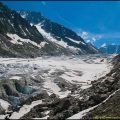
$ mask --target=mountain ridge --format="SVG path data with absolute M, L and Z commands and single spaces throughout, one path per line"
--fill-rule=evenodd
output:
M 35 26 L 31 26 L 28 21 L 22 18 L 17 12 L 12 10 L 5 6 L 1 3 L 0 4 L 0 10 L 1 8 L 0 17 L 0 23 L 1 27 L 0 34 L 1 43 L 0 48 L 0 56 L 5 57 L 37 57 L 43 55 L 55 55 L 64 54 L 69 55 L 67 54 L 72 54 L 72 52 L 54 43 L 49 41 L 42 36 L 40 32 L 39 32 Z M 41 45 L 42 41 L 44 44 Z
M 99 48 L 99 49 L 102 53 L 111 54 L 120 54 L 120 45 L 106 45 Z
M 1 28 L 0 33 L 0 56 L 3 57 L 38 57 L 44 55 L 53 55 L 57 56 L 62 55 L 73 55 L 88 54 L 92 54 L 99 53 L 98 50 L 91 45 L 87 44 L 83 39 L 71 30 L 60 25 L 56 23 L 54 23 L 47 19 L 48 18 L 41 17 L 37 20 L 37 18 L 35 18 L 37 21 L 38 22 L 41 18 L 42 22 L 45 21 L 46 21 L 44 27 L 42 23 L 34 24 L 36 25 L 31 25 L 31 22 L 27 20 L 24 18 L 22 18 L 20 14 L 4 5 L 5 4 L 0 3 L 0 24 Z M 30 16 L 34 19 L 34 15 Z M 50 32 L 46 32 L 47 29 Z M 45 27 L 45 29 L 42 28 Z M 33 12 L 34 13 L 35 15 L 35 12 Z
M 32 24 L 43 30 L 47 33 L 51 35 L 51 37 L 52 37 L 58 41 L 62 41 L 68 45 L 68 46 L 76 48 L 81 49 L 83 50 L 83 53 L 81 53 L 81 50 L 79 52 L 79 54 L 82 54 L 89 53 L 87 54 L 99 53 L 99 52 L 96 48 L 91 45 L 86 43 L 82 38 L 73 31 L 68 28 L 67 28 L 64 26 L 50 20 L 45 17 L 38 12 L 26 11 L 20 11 L 17 13 L 20 13 L 22 17 L 29 21 Z

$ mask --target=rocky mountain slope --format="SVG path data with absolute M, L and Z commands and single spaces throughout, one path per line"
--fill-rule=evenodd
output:
M 21 16 L 30 22 L 31 24 L 36 26 L 38 30 L 43 36 L 51 41 L 53 41 L 68 49 L 68 48 L 72 50 L 77 54 L 88 54 L 99 53 L 99 52 L 95 47 L 90 44 L 85 43 L 85 41 L 79 36 L 74 32 L 71 30 L 65 27 L 64 26 L 57 23 L 53 22 L 50 20 L 41 15 L 41 13 L 35 12 L 19 11 L 21 12 L 19 12 Z
M 102 53 L 111 54 L 120 54 L 120 45 L 106 45 L 99 48 L 99 49 Z
M 120 117 L 119 110 L 120 112 L 119 106 L 119 102 L 118 102 L 120 98 L 119 94 L 120 94 L 120 61 L 120 55 L 119 55 L 115 57 L 112 62 L 113 66 L 113 67 L 109 73 L 103 77 L 102 77 L 96 81 L 94 81 L 92 87 L 87 89 L 83 91 L 82 90 L 83 97 L 87 98 L 86 99 L 87 109 L 84 110 L 69 118 L 70 119 L 77 119 L 81 118 L 86 119 L 116 119 Z
M 0 4 L 0 27 L 1 25 L 0 34 L 0 56 L 5 56 L 5 57 L 9 56 L 13 57 L 18 56 L 18 57 L 27 56 L 33 56 L 38 54 L 38 55 L 42 52 L 39 50 L 39 46 L 38 48 L 37 43 L 41 43 L 43 40 L 44 42 L 43 36 L 39 33 L 35 27 L 31 27 L 29 23 L 26 20 L 22 19 L 20 15 L 14 11 L 11 10 L 6 6 L 1 3 Z M 35 44 L 36 42 L 36 45 L 33 44 Z
M 17 12 L 10 9 L 6 6 L 1 3 L 0 4 L 0 24 L 1 28 L 0 33 L 0 56 L 5 57 L 35 57 L 43 55 L 59 55 L 63 54 L 67 55 L 78 54 L 97 53 L 97 49 L 93 49 L 93 47 L 89 45 L 84 45 L 82 46 L 86 46 L 82 48 L 81 46 L 81 51 L 71 46 L 64 42 L 57 42 L 47 34 L 46 34 L 35 26 L 33 25 L 31 26 L 29 22 L 20 16 Z M 49 22 L 47 26 L 49 29 L 50 27 Z M 82 42 L 85 44 L 86 44 L 83 39 Z M 68 32 L 70 31 L 70 33 L 71 33 L 70 29 Z M 61 37 L 60 35 L 60 39 L 62 39 Z M 64 30 L 61 31 L 64 32 Z M 63 34 L 62 32 L 61 35 Z M 75 32 L 74 34 L 76 35 Z M 77 45 L 79 46 L 78 43 Z M 83 49 L 85 48 L 86 50 Z M 89 50 L 88 52 L 86 51 Z M 81 41 L 81 39 L 79 40 Z
M 112 119 L 112 118 L 115 119 L 119 119 L 120 117 L 120 113 L 119 115 L 120 110 L 119 106 L 120 94 L 120 55 L 116 56 L 113 60 L 113 62 L 114 66 L 110 73 L 106 76 L 105 81 L 107 81 L 106 85 L 109 86 L 106 89 L 108 88 L 109 91 L 107 92 L 107 90 L 105 94 L 109 94 L 107 93 L 109 92 L 112 93 L 111 97 L 101 104 L 87 114 L 84 118 L 96 118 L 109 119 L 107 118 Z
M 0 56 L 7 57 L 35 57 L 43 55 L 57 55 L 64 54 L 69 55 L 74 53 L 70 50 L 65 48 L 54 42 L 48 40 L 42 36 L 35 26 L 31 26 L 28 21 L 24 19 L 16 12 L 10 9 L 6 6 L 1 3 L 0 4 L 0 27 L 1 25 L 0 34 Z

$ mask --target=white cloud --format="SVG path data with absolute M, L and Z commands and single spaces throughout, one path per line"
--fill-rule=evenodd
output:
M 91 38 L 93 39 L 91 40 L 96 41 L 96 38 L 94 37 Z
M 90 43 L 90 40 L 88 40 L 85 42 Z
M 81 35 L 82 38 L 86 38 L 88 35 L 88 33 L 84 31 L 83 31 Z
M 104 40 L 102 39 L 106 40 L 110 40 L 112 39 L 116 40 L 120 40 L 120 32 L 114 32 L 104 33 L 100 33 L 100 34 L 88 32 L 81 29 L 77 29 L 75 30 L 78 34 L 79 35 L 87 42 L 89 42 L 93 44 L 98 40 L 101 40 L 99 39 Z
M 89 32 L 83 31 L 81 31 L 81 28 L 78 33 L 87 43 L 91 42 L 90 43 L 94 44 L 96 40 L 98 40 L 102 38 L 102 35 L 98 34 L 93 34 Z

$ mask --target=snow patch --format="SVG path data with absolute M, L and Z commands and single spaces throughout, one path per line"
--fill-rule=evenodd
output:
M 8 109 L 10 105 L 8 102 L 2 99 L 0 99 L 0 105 L 1 105 L 3 109 L 8 110 Z
M 41 27 L 41 23 L 37 25 L 35 25 L 38 30 L 44 37 L 53 42 L 55 42 L 55 43 L 60 45 L 64 47 L 67 47 L 67 43 L 61 40 L 62 41 L 59 41 L 52 37 L 50 33 L 45 32 Z
M 19 76 L 13 76 L 8 79 L 20 80 L 22 78 Z
M 71 38 L 67 37 L 64 37 L 75 43 L 80 44 L 81 43 L 85 45 L 85 43 L 81 41 L 77 41 Z
M 102 47 L 106 47 L 106 43 L 105 43 L 100 46 Z
M 82 119 L 83 115 L 84 116 L 90 111 L 97 107 L 98 106 L 93 106 L 95 107 L 92 107 L 88 109 L 86 109 L 72 116 L 68 118 L 68 120 L 72 119 L 73 120 L 78 119 Z
M 82 119 L 83 115 L 84 116 L 89 112 L 99 106 L 103 103 L 104 103 L 108 100 L 110 100 L 108 99 L 114 95 L 114 94 L 120 90 L 119 88 L 118 90 L 117 90 L 110 95 L 109 96 L 109 97 L 99 104 L 92 107 L 84 110 L 68 118 L 68 120 L 73 119 Z
M 14 44 L 24 45 L 22 44 L 25 43 L 29 43 L 39 48 L 41 48 L 41 46 L 35 42 L 30 40 L 31 39 L 24 39 L 20 37 L 16 34 L 8 34 L 6 35 L 12 39 L 10 42 Z
M 36 100 L 38 101 L 34 101 L 29 105 L 22 105 L 24 106 L 20 108 L 19 112 L 15 112 L 11 115 L 10 119 L 19 119 L 23 116 L 29 112 L 30 112 L 31 109 L 36 106 L 40 104 L 42 104 L 42 100 Z
M 44 47 L 46 43 L 47 44 L 49 44 L 45 41 L 44 41 L 40 43 L 41 47 Z
M 53 42 L 65 48 L 67 48 L 73 51 L 74 52 L 78 52 L 79 49 L 72 46 L 66 45 L 68 44 L 61 39 L 60 41 L 59 41 L 54 38 L 53 37 L 50 33 L 44 32 L 46 31 L 42 29 L 41 26 L 42 26 L 40 22 L 39 24 L 35 25 L 38 30 L 44 37 L 45 38 L 49 39 L 48 40 Z
M 24 14 L 20 16 L 23 18 L 26 18 L 26 14 Z

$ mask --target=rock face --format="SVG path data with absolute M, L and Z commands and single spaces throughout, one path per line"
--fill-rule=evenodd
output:
M 24 119 L 28 119 L 37 117 L 40 118 L 46 116 L 45 112 L 48 111 L 50 111 L 46 114 L 50 116 L 49 117 L 48 119 L 63 119 L 67 118 L 71 115 L 75 114 L 76 113 L 80 110 L 79 104 L 77 103 L 79 103 L 79 99 L 74 98 L 70 96 L 67 97 L 62 99 L 61 99 L 57 97 L 56 96 L 52 102 L 48 102 L 40 105 L 38 105 L 31 109 L 31 111 L 27 114 L 22 117 Z M 50 97 L 49 100 L 51 99 Z
M 29 40 L 34 41 L 38 43 L 44 41 L 43 37 L 37 30 L 34 26 L 32 28 L 30 25 L 26 20 L 22 19 L 20 15 L 14 11 L 11 10 L 6 6 L 1 3 L 0 4 L 0 27 L 1 25 L 0 34 L 0 56 L 6 56 L 16 57 L 16 56 L 20 57 L 25 56 L 29 56 L 34 57 L 34 54 L 40 54 L 40 49 L 39 51 L 38 47 L 37 47 L 30 43 L 23 42 L 23 44 L 19 44 L 21 42 L 20 38 L 23 39 L 31 39 Z M 29 52 L 28 50 L 29 48 Z M 18 40 L 18 43 L 17 42 Z
M 96 108 L 93 110 L 89 112 L 91 113 L 89 113 L 84 117 L 82 118 L 89 119 L 87 118 L 96 119 L 94 118 L 99 119 L 119 119 L 120 117 L 120 113 L 119 115 L 120 111 L 120 101 L 119 103 L 120 99 L 120 91 L 117 91 L 114 95 L 110 97 L 107 101 Z
M 54 28 L 51 34 L 53 33 L 55 37 L 55 35 L 59 37 L 59 41 L 64 38 L 64 42 L 61 42 L 61 44 L 57 44 L 59 43 L 53 40 L 54 41 L 52 41 L 47 34 L 43 34 L 44 31 L 40 31 L 41 29 L 38 30 L 37 27 L 38 26 L 30 25 L 30 21 L 27 20 L 21 17 L 17 12 L 10 9 L 6 6 L 1 3 L 0 4 L 0 27 L 1 25 L 0 34 L 0 56 L 5 57 L 37 57 L 43 55 L 60 55 L 64 54 L 66 55 L 81 54 L 94 53 L 98 53 L 98 51 L 92 46 L 85 43 L 83 39 L 78 36 L 73 32 L 70 30 L 66 28 L 60 29 L 62 28 L 59 24 L 55 23 L 52 25 L 50 21 L 46 19 L 47 20 L 44 27 L 46 31 L 50 31 L 51 27 Z M 78 44 L 74 42 L 73 43 L 71 38 L 73 38 L 77 41 L 75 42 L 80 42 L 82 43 Z M 71 41 L 70 43 L 70 40 L 69 41 L 67 37 L 70 37 Z M 72 47 L 73 45 L 71 47 L 71 44 L 74 44 L 74 47 Z M 38 22 L 37 18 L 35 18 L 37 22 Z M 34 14 L 31 15 L 33 15 L 32 17 L 34 18 Z M 80 50 L 79 50 L 76 48 L 80 48 Z M 60 30 L 60 32 L 57 31 Z M 69 43 L 67 42 L 68 40 L 69 42 Z M 65 37 L 66 35 L 66 39 Z
M 94 47 L 90 44 L 85 43 L 85 41 L 79 36 L 74 32 L 71 30 L 57 23 L 53 22 L 50 20 L 41 15 L 41 13 L 35 12 L 29 12 L 21 11 L 19 12 L 21 16 L 37 27 L 37 28 L 41 33 L 42 35 L 46 37 L 46 35 L 48 39 L 55 39 L 53 40 L 65 47 L 71 49 L 77 54 L 90 54 L 99 53 L 99 51 Z
M 109 95 L 113 93 L 113 95 L 105 102 L 100 105 L 89 113 L 84 117 L 85 119 L 89 118 L 93 119 L 95 118 L 100 119 L 100 118 L 104 119 L 111 118 L 109 119 L 120 117 L 119 111 L 120 112 L 119 106 L 120 94 L 120 68 L 119 70 L 120 66 L 120 55 L 117 56 L 113 59 L 113 65 L 114 65 L 112 69 L 109 74 L 107 74 L 104 78 L 100 78 L 105 81 L 100 84 L 101 83 L 97 83 L 99 84 L 99 88 L 101 88 L 97 90 L 101 90 L 99 92 L 100 95 L 101 93 L 101 96 L 107 98 L 108 96 Z M 95 86 L 98 86 L 98 85 L 95 84 Z M 103 94 L 104 92 L 104 96 Z M 118 92 L 115 92 L 116 91 Z
M 10 9 L 6 6 L 1 3 L 0 4 L 0 27 L 1 25 L 0 34 L 0 56 L 5 57 L 35 57 L 43 55 L 57 55 L 64 54 L 69 55 L 67 54 L 72 54 L 72 52 L 57 44 L 49 41 L 42 36 L 35 26 L 31 26 L 29 22 L 22 18 L 17 12 Z

